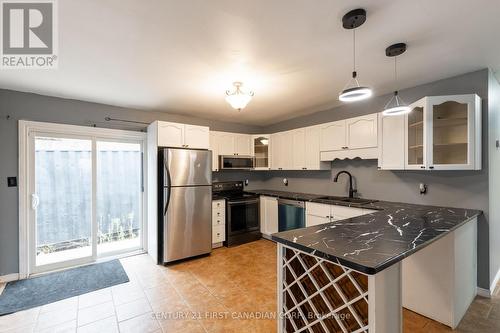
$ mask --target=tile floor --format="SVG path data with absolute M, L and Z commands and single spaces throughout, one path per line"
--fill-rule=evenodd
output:
M 127 283 L 10 315 L 0 317 L 0 332 L 97 332 L 101 333 L 110 332 L 168 332 L 186 333 L 191 332 L 209 333 L 216 332 L 276 332 L 276 321 L 268 318 L 242 318 L 243 314 L 273 313 L 276 308 L 276 248 L 273 242 L 263 240 L 230 249 L 222 248 L 213 251 L 211 256 L 185 262 L 168 267 L 156 266 L 146 254 L 120 260 L 131 280 Z M 492 299 L 477 297 L 456 332 L 500 332 L 500 289 Z M 449 328 L 405 309 L 404 314 L 404 333 L 451 332 Z

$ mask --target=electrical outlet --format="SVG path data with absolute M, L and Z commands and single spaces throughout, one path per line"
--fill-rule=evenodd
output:
M 288 179 L 286 178 L 283 179 L 283 184 L 286 186 L 288 186 Z
M 7 180 L 8 187 L 17 187 L 17 177 L 8 177 Z

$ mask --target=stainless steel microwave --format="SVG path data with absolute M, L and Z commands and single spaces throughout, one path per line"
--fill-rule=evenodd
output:
M 249 170 L 254 168 L 254 159 L 252 156 L 232 155 L 219 155 L 219 169 L 222 170 L 234 169 L 236 170 L 240 169 L 241 170 Z

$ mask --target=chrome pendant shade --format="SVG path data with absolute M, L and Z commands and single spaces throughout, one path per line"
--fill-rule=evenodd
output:
M 234 82 L 233 84 L 235 88 L 234 91 L 227 90 L 225 100 L 235 109 L 239 111 L 246 107 L 251 100 L 254 95 L 254 91 L 244 91 L 242 88 L 242 82 Z
M 383 111 L 383 115 L 394 116 L 406 114 L 410 112 L 411 108 L 400 98 L 397 90 L 395 90 L 393 95 L 389 101 L 385 106 Z M 395 84 L 397 84 L 397 57 L 406 51 L 406 43 L 398 43 L 390 46 L 386 48 L 386 56 L 390 57 L 394 57 L 394 76 Z
M 352 78 L 345 87 L 339 94 L 339 100 L 345 102 L 354 102 L 363 100 L 368 98 L 372 96 L 372 92 L 371 88 L 360 85 L 357 77 L 356 66 L 355 33 L 355 29 L 362 25 L 366 20 L 366 11 L 363 9 L 356 9 L 346 13 L 342 19 L 343 28 L 353 30 L 353 67 Z

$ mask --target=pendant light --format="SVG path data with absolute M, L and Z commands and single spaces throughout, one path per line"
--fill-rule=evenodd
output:
M 384 107 L 383 114 L 389 116 L 394 116 L 406 114 L 411 111 L 410 107 L 399 97 L 398 90 L 395 90 L 393 95 L 389 101 Z M 397 86 L 397 56 L 403 54 L 406 50 L 406 43 L 398 43 L 390 46 L 386 48 L 386 56 L 394 58 L 394 76 L 395 86 Z
M 366 11 L 363 9 L 356 9 L 349 12 L 343 16 L 342 21 L 343 27 L 353 31 L 353 66 L 352 79 L 348 83 L 343 90 L 339 95 L 339 100 L 345 102 L 353 102 L 363 100 L 368 98 L 372 96 L 372 90 L 368 87 L 361 86 L 358 81 L 357 76 L 356 68 L 355 29 L 362 25 L 366 20 Z
M 239 111 L 246 107 L 251 100 L 254 95 L 254 91 L 249 91 L 247 92 L 242 89 L 242 82 L 234 82 L 233 85 L 235 88 L 233 92 L 229 90 L 226 91 L 226 95 L 225 99 L 233 108 Z

